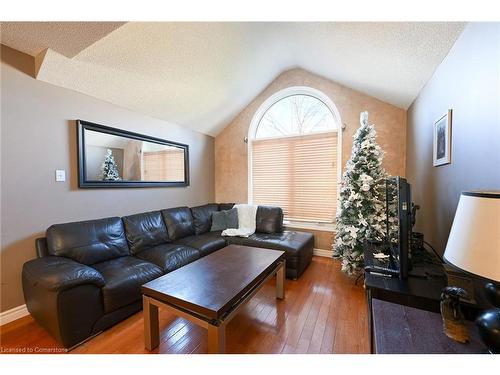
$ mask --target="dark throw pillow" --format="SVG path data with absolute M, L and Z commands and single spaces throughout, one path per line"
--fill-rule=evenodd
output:
M 212 215 L 212 223 L 210 231 L 222 231 L 229 228 L 238 228 L 238 216 L 236 207 L 228 210 L 213 212 Z
M 233 208 L 224 212 L 226 212 L 225 220 L 227 229 L 231 229 L 235 228 L 237 229 L 239 227 L 238 214 L 237 208 Z
M 220 211 L 216 212 L 212 212 L 212 223 L 210 231 L 221 231 L 227 229 L 226 227 L 225 218 L 225 211 Z

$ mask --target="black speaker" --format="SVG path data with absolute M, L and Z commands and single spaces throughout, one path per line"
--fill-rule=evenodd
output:
M 485 286 L 485 294 L 488 300 L 495 308 L 487 310 L 480 314 L 476 320 L 476 324 L 481 338 L 492 354 L 500 354 L 500 289 L 496 287 L 493 283 L 487 283 Z

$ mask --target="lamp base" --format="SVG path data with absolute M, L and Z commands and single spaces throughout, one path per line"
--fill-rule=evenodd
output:
M 485 344 L 490 352 L 494 354 L 500 354 L 500 309 L 491 309 L 483 312 L 476 320 L 476 325 L 478 328 L 479 334 L 482 340 Z

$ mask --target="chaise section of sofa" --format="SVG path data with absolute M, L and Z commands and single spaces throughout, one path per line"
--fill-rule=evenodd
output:
M 23 289 L 27 307 L 33 318 L 64 346 L 69 349 L 142 309 L 141 285 L 214 252 L 232 243 L 286 251 L 287 268 L 286 273 L 288 278 L 298 279 L 311 260 L 313 248 L 313 236 L 307 233 L 283 231 L 283 213 L 281 208 L 259 206 L 256 219 L 256 233 L 246 238 L 222 236 L 220 231 L 210 232 L 213 212 L 232 209 L 233 203 L 211 204 L 194 207 L 178 207 L 126 216 L 122 218 L 117 217 L 53 225 L 47 229 L 46 237 L 36 239 L 37 258 L 24 263 L 22 274 Z
M 283 230 L 283 210 L 279 207 L 259 206 L 257 210 L 256 219 L 256 232 L 252 235 L 248 237 L 227 237 L 228 244 L 234 244 L 264 248 L 285 251 L 286 267 L 286 277 L 294 280 L 298 279 L 312 260 L 314 243 L 314 236 L 310 233 Z
M 314 238 L 311 233 L 288 231 L 284 231 L 280 233 L 256 233 L 246 238 L 236 237 L 232 237 L 228 238 L 228 243 L 249 246 L 285 251 L 286 267 L 286 278 L 297 280 L 305 270 L 311 261 L 313 254 Z

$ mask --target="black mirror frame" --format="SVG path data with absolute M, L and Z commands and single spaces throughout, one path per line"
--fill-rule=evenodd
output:
M 81 120 L 77 120 L 78 167 L 78 186 L 81 188 L 119 188 L 142 187 L 185 187 L 189 186 L 189 146 L 181 143 L 170 141 L 110 127 Z M 183 182 L 130 181 L 104 181 L 86 180 L 85 152 L 85 139 L 84 130 L 91 130 L 138 140 L 151 142 L 165 145 L 178 147 L 184 149 L 184 174 L 185 178 Z

